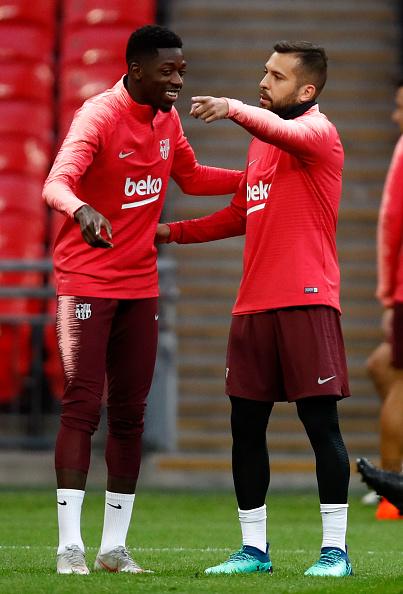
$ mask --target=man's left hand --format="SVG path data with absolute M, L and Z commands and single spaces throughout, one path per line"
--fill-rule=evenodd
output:
M 157 244 L 163 243 L 167 243 L 169 241 L 170 233 L 170 228 L 168 224 L 163 223 L 158 223 L 154 242 Z

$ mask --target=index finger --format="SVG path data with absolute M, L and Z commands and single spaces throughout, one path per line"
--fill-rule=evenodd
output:
M 195 96 L 191 98 L 191 102 L 194 103 L 204 103 L 210 99 L 212 98 L 209 96 Z

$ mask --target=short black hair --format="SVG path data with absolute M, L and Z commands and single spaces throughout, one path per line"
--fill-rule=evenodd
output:
M 126 51 L 126 61 L 129 66 L 131 62 L 146 56 L 152 57 L 157 55 L 160 48 L 182 48 L 183 44 L 181 39 L 177 34 L 166 28 L 158 25 L 147 25 L 138 29 L 132 33 L 128 41 Z
M 403 78 L 399 78 L 401 79 L 397 79 L 395 87 L 396 87 L 396 90 L 401 89 L 399 88 L 403 87 Z
M 317 91 L 315 97 L 319 95 L 325 85 L 327 78 L 327 63 L 328 59 L 324 48 L 307 41 L 296 41 L 294 42 L 283 40 L 276 43 L 273 47 L 274 51 L 281 53 L 294 53 L 299 57 L 302 68 L 302 72 L 300 76 L 302 84 L 311 83 L 315 85 Z

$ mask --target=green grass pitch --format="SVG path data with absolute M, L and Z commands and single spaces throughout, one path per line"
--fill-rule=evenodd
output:
M 316 495 L 293 493 L 285 495 L 274 493 L 270 497 L 268 522 L 274 575 L 224 576 L 203 576 L 203 568 L 223 560 L 241 544 L 234 497 L 230 493 L 158 492 L 138 492 L 128 543 L 135 559 L 145 567 L 153 569 L 155 573 L 142 575 L 92 574 L 88 576 L 59 576 L 55 574 L 55 547 L 57 539 L 55 493 L 51 491 L 25 491 L 0 491 L 0 590 L 1 594 L 124 593 L 188 594 L 205 593 L 223 594 L 230 593 L 294 593 L 403 594 L 403 521 L 375 521 L 373 508 L 363 507 L 357 498 L 352 498 L 350 506 L 348 539 L 355 576 L 348 578 L 306 578 L 302 572 L 317 558 L 321 536 L 321 523 Z M 103 515 L 103 493 L 88 491 L 83 508 L 83 535 L 87 548 L 87 559 L 90 567 L 94 560 L 101 534 Z

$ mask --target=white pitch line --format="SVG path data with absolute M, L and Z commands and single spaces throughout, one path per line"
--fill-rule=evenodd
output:
M 234 550 L 230 548 L 221 548 L 215 547 L 199 548 L 177 547 L 129 547 L 129 549 L 134 552 L 159 553 L 177 553 L 187 552 L 210 553 L 222 553 L 224 554 Z M 57 546 L 43 545 L 0 545 L 0 550 L 34 550 L 38 549 L 57 550 Z M 316 549 L 309 550 L 303 549 L 288 549 L 274 548 L 274 554 L 314 554 Z M 403 551 L 399 550 L 389 550 L 388 552 L 395 554 L 403 554 Z M 98 550 L 99 547 L 94 547 L 88 546 L 85 550 Z M 364 552 L 369 555 L 373 555 L 377 553 L 371 550 Z

